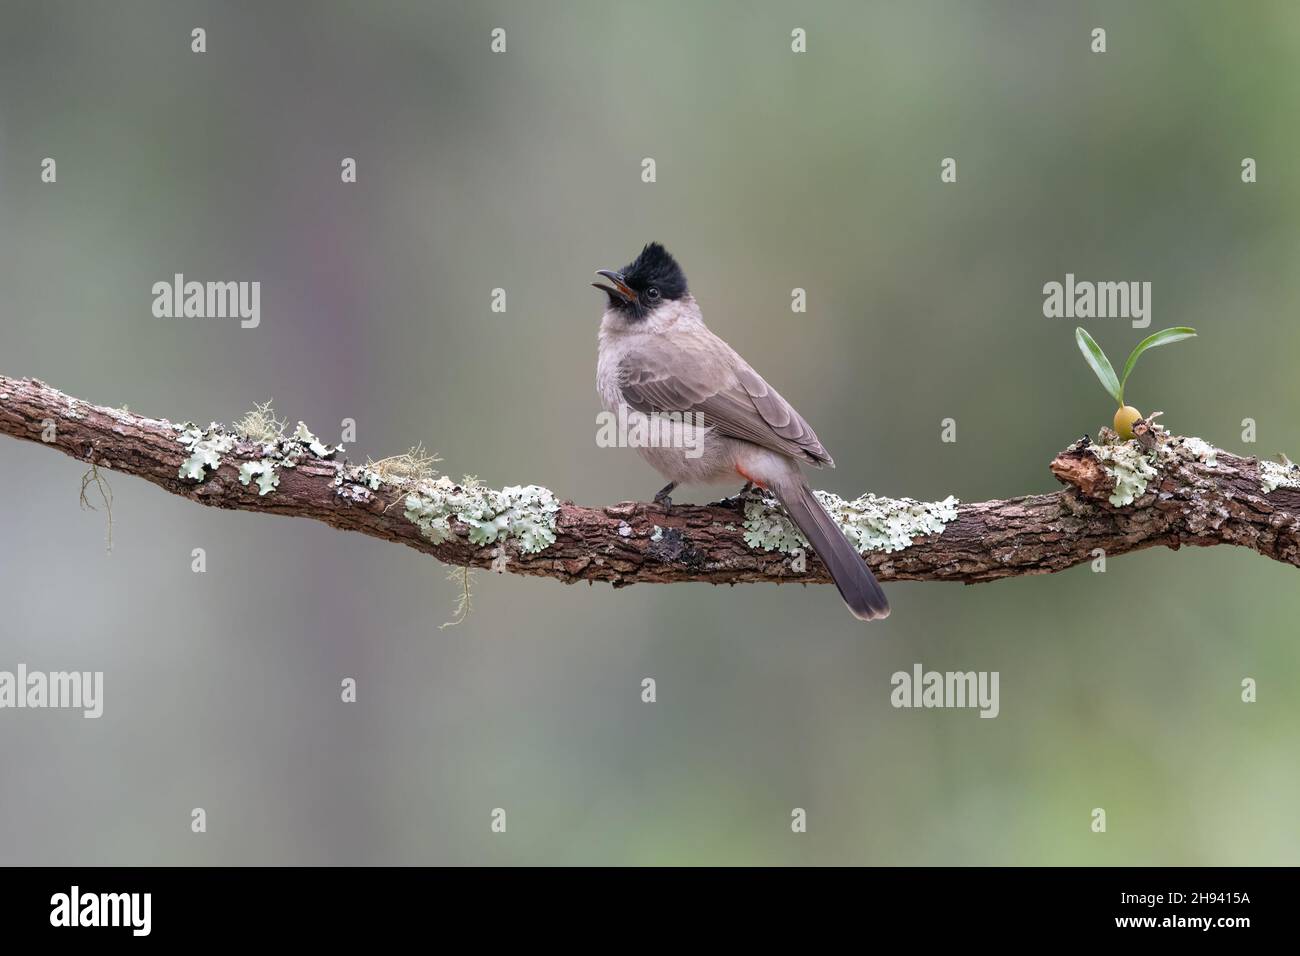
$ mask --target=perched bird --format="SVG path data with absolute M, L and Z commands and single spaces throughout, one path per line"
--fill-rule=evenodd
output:
M 736 478 L 773 492 L 823 562 L 852 613 L 862 621 L 888 617 L 890 604 L 867 565 L 816 498 L 802 473 L 801 465 L 833 466 L 833 461 L 805 419 L 732 348 L 707 328 L 680 266 L 661 244 L 651 243 L 624 269 L 597 271 L 608 283 L 591 283 L 608 297 L 599 332 L 597 387 L 606 410 L 626 417 L 630 430 L 662 436 L 656 443 L 638 444 L 638 451 L 670 482 L 654 498 L 665 507 L 671 506 L 670 493 L 680 484 L 727 482 Z M 661 420 L 656 430 L 649 427 L 651 417 Z

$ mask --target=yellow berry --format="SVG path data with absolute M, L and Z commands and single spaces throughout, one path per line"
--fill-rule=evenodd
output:
M 1122 440 L 1129 440 L 1134 439 L 1133 424 L 1142 417 L 1141 413 L 1134 407 L 1126 405 L 1120 407 L 1114 416 L 1113 425 L 1114 430 Z

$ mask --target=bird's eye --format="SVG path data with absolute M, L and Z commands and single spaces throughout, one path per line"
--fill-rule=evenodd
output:
M 646 297 L 652 301 L 659 299 L 660 293 L 658 289 L 654 287 L 649 287 L 646 291 Z

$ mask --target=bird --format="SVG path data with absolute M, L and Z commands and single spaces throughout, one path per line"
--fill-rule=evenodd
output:
M 661 243 L 651 242 L 623 269 L 595 271 L 604 281 L 591 283 L 607 297 L 598 332 L 597 389 L 604 409 L 628 422 L 628 431 L 661 436 L 659 441 L 636 443 L 638 452 L 669 482 L 653 499 L 666 509 L 671 507 L 671 493 L 681 484 L 716 484 L 743 478 L 746 492 L 753 485 L 773 493 L 828 570 L 850 612 L 861 621 L 887 618 L 890 604 L 869 567 L 813 493 L 801 466 L 834 467 L 834 461 L 805 419 L 726 342 L 707 327 L 681 267 Z M 661 419 L 657 432 L 649 427 L 651 419 Z

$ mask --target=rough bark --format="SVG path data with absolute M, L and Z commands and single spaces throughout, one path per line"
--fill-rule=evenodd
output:
M 1110 557 L 1155 546 L 1231 544 L 1249 548 L 1278 561 L 1300 566 L 1300 489 L 1283 486 L 1264 494 L 1257 461 L 1218 450 L 1216 465 L 1182 454 L 1171 454 L 1141 497 L 1123 508 L 1107 502 L 1114 482 L 1083 441 L 1072 444 L 1051 462 L 1051 471 L 1067 488 L 1056 493 L 961 504 L 957 516 L 941 533 L 918 538 L 904 551 L 866 556 L 879 579 L 979 582 L 1020 575 L 1051 573 L 1092 560 L 1096 548 Z M 279 488 L 264 497 L 238 481 L 239 461 L 257 459 L 257 445 L 239 445 L 203 483 L 177 477 L 186 453 L 173 423 L 77 400 L 37 380 L 0 377 L 0 433 L 53 446 L 73 458 L 150 481 L 169 492 L 209 506 L 311 518 L 423 551 L 451 565 L 490 567 L 498 550 L 471 544 L 462 531 L 440 545 L 424 539 L 396 501 L 406 493 L 386 487 L 357 501 L 335 487 L 340 463 L 311 457 L 280 473 Z M 572 581 L 605 581 L 617 586 L 641 582 L 828 582 L 824 567 L 811 556 L 803 573 L 793 570 L 788 555 L 752 549 L 743 538 L 741 514 L 726 506 L 673 506 L 670 512 L 654 504 L 626 502 L 598 508 L 565 503 L 558 514 L 556 543 L 531 556 L 509 544 L 505 571 Z M 22 507 L 11 480 L 9 498 L 0 507 Z

